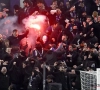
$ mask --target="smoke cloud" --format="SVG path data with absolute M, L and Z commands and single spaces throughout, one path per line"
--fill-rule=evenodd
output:
M 17 24 L 17 16 L 9 16 L 11 17 L 7 17 L 5 18 L 0 20 L 0 35 L 1 33 L 4 37 L 5 38 L 11 35 L 13 30 L 16 29 L 21 33 L 23 29 L 23 27 L 21 27 L 21 26 Z
M 0 20 L 0 34 L 1 34 L 5 37 L 3 38 L 8 38 L 6 37 L 11 36 L 13 30 L 16 29 L 19 31 L 19 34 L 28 29 L 29 29 L 29 33 L 26 39 L 25 37 L 21 42 L 22 44 L 26 44 L 26 41 L 29 47 L 33 47 L 33 49 L 38 36 L 42 36 L 44 34 L 45 30 L 46 29 L 48 25 L 48 21 L 46 17 L 47 16 L 42 15 L 38 15 L 32 16 L 33 15 L 29 16 L 28 18 L 23 19 L 22 23 L 25 25 L 22 26 L 17 24 L 17 21 L 18 17 L 17 16 L 13 16 L 7 17 L 3 19 Z

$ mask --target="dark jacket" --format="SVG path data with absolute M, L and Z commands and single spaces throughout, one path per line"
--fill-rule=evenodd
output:
M 0 59 L 3 59 L 3 54 L 5 53 L 6 47 L 4 41 L 0 41 Z
M 9 78 L 7 74 L 0 73 L 0 90 L 5 89 L 7 89 L 9 86 Z
M 28 30 L 26 33 L 22 35 L 18 35 L 18 37 L 14 37 L 13 35 L 8 37 L 8 39 L 10 43 L 10 45 L 11 47 L 15 46 L 19 46 L 21 40 L 25 37 L 27 37 L 27 36 L 29 32 Z
M 11 69 L 9 70 L 11 83 L 14 84 L 19 84 L 20 82 L 20 71 L 16 65 L 13 65 Z

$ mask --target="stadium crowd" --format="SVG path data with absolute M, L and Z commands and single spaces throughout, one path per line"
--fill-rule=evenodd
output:
M 100 1 L 98 0 L 78 0 L 74 4 L 70 1 L 72 0 L 66 2 L 65 4 L 63 0 L 53 0 L 51 7 L 47 7 L 46 3 L 42 0 L 24 0 L 23 2 L 24 6 L 25 7 L 21 8 L 17 5 L 14 6 L 14 10 L 13 14 L 9 14 L 11 16 L 15 15 L 18 16 L 18 20 L 17 24 L 22 24 L 22 20 L 30 15 L 35 14 L 33 13 L 40 15 L 45 15 L 48 19 L 50 24 L 45 31 L 45 33 L 42 37 L 38 37 L 38 38 L 35 44 L 35 48 L 30 48 L 27 55 L 25 51 L 27 47 L 27 45 L 22 46 L 21 47 L 20 42 L 25 36 L 26 38 L 30 30 L 26 30 L 26 31 L 23 35 L 19 35 L 18 30 L 14 29 L 12 33 L 12 36 L 10 36 L 3 40 L 3 36 L 4 35 L 0 34 L 0 90 L 42 90 L 43 88 L 43 76 L 44 72 L 43 70 L 44 66 L 46 68 L 45 73 L 46 78 L 45 83 L 45 90 L 49 90 L 49 84 L 52 83 L 57 83 L 61 84 L 62 89 L 60 90 L 81 90 L 80 70 L 81 71 L 94 71 L 97 69 L 95 68 L 100 68 Z M 9 16 L 8 12 L 9 10 L 5 8 L 0 8 L 0 20 L 1 20 Z M 4 6 L 3 2 L 0 6 L 0 7 Z M 55 88 L 51 90 L 59 90 Z

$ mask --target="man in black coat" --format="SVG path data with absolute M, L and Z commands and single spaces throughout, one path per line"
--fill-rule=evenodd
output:
M 98 21 L 94 26 L 94 33 L 95 35 L 98 39 L 99 45 L 100 43 L 100 38 L 99 40 L 100 36 L 100 16 L 98 16 Z
M 9 84 L 9 78 L 7 74 L 7 68 L 6 67 L 2 67 L 0 71 L 0 90 L 8 90 Z
M 26 38 L 29 32 L 28 29 L 24 34 L 20 35 L 18 34 L 18 30 L 16 29 L 14 29 L 12 35 L 13 36 L 9 36 L 8 39 L 11 47 L 16 47 L 14 46 L 19 47 L 20 42 L 25 36 Z
M 13 62 L 13 64 L 9 71 L 11 84 L 11 88 L 14 90 L 19 90 L 20 86 L 20 71 L 16 64 L 16 62 Z

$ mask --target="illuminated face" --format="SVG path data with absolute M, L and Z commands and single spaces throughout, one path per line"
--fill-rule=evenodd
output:
M 43 42 L 46 42 L 47 40 L 47 36 L 45 34 L 42 38 Z
M 13 32 L 13 36 L 16 37 L 18 37 L 18 31 L 14 31 L 16 32 Z

